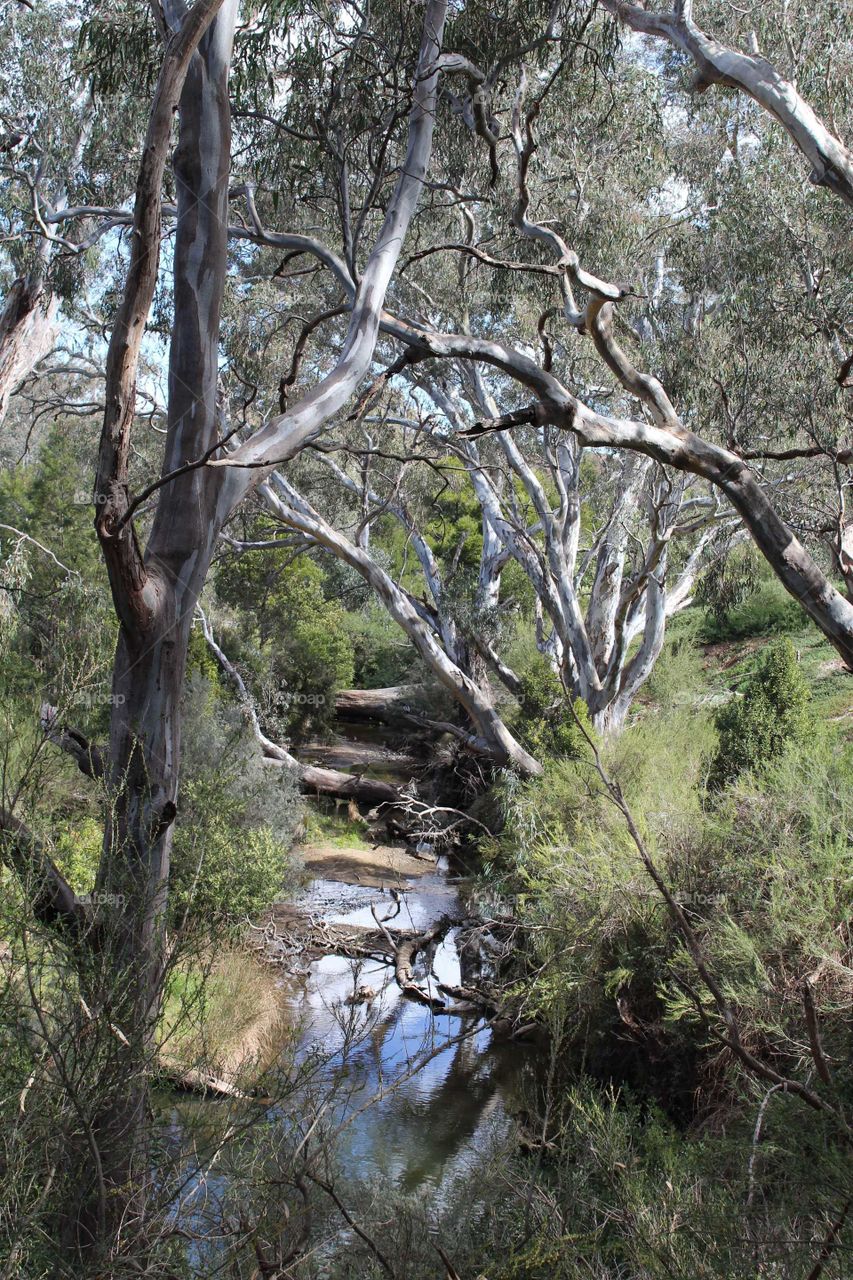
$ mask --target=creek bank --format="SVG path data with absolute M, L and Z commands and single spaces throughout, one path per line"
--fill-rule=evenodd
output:
M 310 1083 L 296 1105 L 302 1117 L 321 1112 L 337 1136 L 335 1150 L 341 1172 L 361 1184 L 374 1176 L 420 1194 L 450 1194 L 455 1177 L 514 1138 L 517 1116 L 536 1087 L 541 1073 L 536 1047 L 513 1039 L 518 1019 L 498 1017 L 497 973 L 506 939 L 503 924 L 484 919 L 469 879 L 458 875 L 446 858 L 379 836 L 370 844 L 369 830 L 378 831 L 381 817 L 362 818 L 349 804 L 345 810 L 352 838 L 316 836 L 295 852 L 303 859 L 308 884 L 289 901 L 277 904 L 246 933 L 247 958 L 274 985 L 281 1014 L 279 1056 L 298 1077 L 303 1068 Z M 401 766 L 401 741 L 374 723 L 340 725 L 352 763 L 358 747 L 369 747 L 348 767 L 383 774 L 374 780 L 410 790 L 412 771 Z M 252 1076 L 238 1070 L 236 1082 L 251 1092 Z M 323 798 L 317 806 L 328 815 L 333 801 Z M 391 755 L 398 771 L 384 769 Z M 325 744 L 311 744 L 319 757 Z
M 313 843 L 296 850 L 302 857 L 306 872 L 312 880 L 325 880 L 380 889 L 397 888 L 436 872 L 436 858 L 417 854 L 397 845 L 379 844 L 368 847 L 341 847 L 333 844 Z
M 202 957 L 190 965 L 177 967 L 171 978 L 161 1024 L 158 1075 L 161 1082 L 177 1092 L 200 1094 L 212 1098 L 253 1098 L 255 1085 L 266 1069 L 279 1059 L 290 1034 L 288 1005 L 274 976 L 242 947 L 227 947 L 214 956 Z

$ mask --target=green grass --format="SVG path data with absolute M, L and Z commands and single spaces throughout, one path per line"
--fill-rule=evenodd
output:
M 674 700 L 712 706 L 743 689 L 766 645 L 783 634 L 791 640 L 803 675 L 811 691 L 813 708 L 820 720 L 836 722 L 843 734 L 853 736 L 853 678 L 841 665 L 837 652 L 776 582 L 766 582 L 734 612 L 731 625 L 721 625 L 713 621 L 702 607 L 691 607 L 675 617 L 669 625 L 663 654 L 638 702 L 638 707 L 667 707 Z
M 312 806 L 306 809 L 304 844 L 322 844 L 340 848 L 364 847 L 372 849 L 373 843 L 368 836 L 367 829 L 364 824 L 351 820 L 345 812 L 320 812 Z

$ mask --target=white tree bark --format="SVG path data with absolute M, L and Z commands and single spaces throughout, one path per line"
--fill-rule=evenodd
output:
M 56 320 L 58 305 L 56 298 L 45 297 L 40 274 L 35 272 L 14 281 L 0 315 L 0 425 L 5 418 L 11 396 L 54 348 L 60 330 Z
M 717 83 L 746 93 L 779 122 L 811 165 L 810 181 L 825 186 L 853 207 L 853 152 L 829 130 L 810 105 L 767 59 L 756 52 L 747 54 L 721 44 L 697 25 L 692 18 L 692 0 L 679 0 L 672 12 L 650 11 L 644 5 L 623 0 L 600 0 L 604 8 L 636 32 L 665 40 L 691 58 L 696 68 L 695 89 L 700 92 Z
M 369 584 L 392 618 L 403 630 L 438 681 L 464 709 L 476 730 L 472 735 L 450 724 L 443 726 L 462 740 L 471 751 L 528 776 L 541 774 L 541 766 L 517 742 L 496 712 L 491 697 L 451 660 L 409 598 L 363 548 L 357 546 L 331 527 L 279 473 L 275 473 L 270 483 L 260 486 L 259 494 L 270 510 L 282 523 L 305 534 L 356 570 Z
M 625 450 L 641 453 L 666 466 L 701 477 L 719 489 L 738 513 L 771 568 L 853 670 L 853 605 L 837 591 L 775 510 L 746 462 L 735 454 L 698 436 L 681 423 L 658 381 L 631 369 L 625 356 L 599 321 L 596 333 L 613 366 L 624 371 L 626 382 L 633 387 L 642 379 L 638 393 L 654 402 L 654 415 L 662 425 L 602 414 L 592 410 L 529 356 L 499 343 L 463 334 L 448 334 L 413 328 L 389 318 L 388 329 L 410 345 L 420 358 L 473 360 L 496 369 L 515 382 L 528 388 L 536 398 L 527 415 L 527 421 L 542 426 L 549 424 L 568 432 L 586 447 Z M 475 428 L 476 434 L 506 430 L 520 422 L 517 412 L 509 423 L 498 420 Z
M 271 419 L 263 428 L 220 464 L 234 470 L 231 486 L 233 506 L 283 462 L 296 455 L 351 398 L 370 366 L 379 332 L 385 297 L 427 174 L 436 115 L 438 76 L 437 66 L 446 15 L 446 0 L 428 0 L 424 22 L 424 32 L 416 73 L 409 132 L 409 142 L 400 177 L 386 213 L 385 220 L 355 293 L 350 322 L 342 354 L 335 368 L 292 409 Z

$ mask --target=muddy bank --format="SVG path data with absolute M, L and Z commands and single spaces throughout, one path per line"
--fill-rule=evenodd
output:
M 317 844 L 305 845 L 297 851 L 304 861 L 306 873 L 313 879 L 324 879 L 339 883 L 379 888 L 403 887 L 407 883 L 435 873 L 436 862 L 435 858 L 418 856 L 399 846 L 383 845 L 344 848 L 330 844 Z

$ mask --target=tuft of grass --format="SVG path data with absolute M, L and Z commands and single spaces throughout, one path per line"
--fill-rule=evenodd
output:
M 305 819 L 305 832 L 302 843 L 330 845 L 337 848 L 372 847 L 366 825 L 352 819 L 344 812 L 338 811 L 323 812 L 313 807 L 306 810 Z
M 240 948 L 225 948 L 214 955 L 190 957 L 179 963 L 169 975 L 160 1027 L 161 1055 L 166 1062 L 183 1070 L 196 1069 L 248 1084 L 277 1058 L 288 1037 L 281 995 L 271 974 Z

